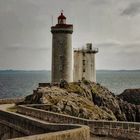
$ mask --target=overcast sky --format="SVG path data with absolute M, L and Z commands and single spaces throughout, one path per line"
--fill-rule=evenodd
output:
M 74 25 L 73 42 L 73 48 L 81 47 L 89 42 L 93 42 L 94 46 L 99 48 L 99 52 L 96 56 L 96 69 L 140 69 L 140 0 L 0 0 L 0 69 L 17 69 L 34 70 L 51 69 L 51 35 L 50 28 L 52 25 L 52 15 L 53 17 L 53 23 L 56 24 L 58 15 L 60 14 L 62 8 L 67 19 L 67 23 L 71 23 Z

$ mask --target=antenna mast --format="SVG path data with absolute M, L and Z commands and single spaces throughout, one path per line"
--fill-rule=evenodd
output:
M 65 11 L 62 9 L 61 12 L 62 13 Z
M 52 27 L 53 25 L 53 14 L 51 18 L 52 18 Z

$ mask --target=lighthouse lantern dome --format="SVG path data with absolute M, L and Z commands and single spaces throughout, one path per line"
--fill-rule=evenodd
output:
M 58 18 L 58 24 L 66 24 L 66 18 L 63 14 L 63 11 L 62 11 L 60 16 Z

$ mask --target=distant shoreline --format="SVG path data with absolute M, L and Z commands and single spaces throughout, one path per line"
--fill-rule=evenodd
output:
M 10 69 L 12 70 L 0 70 L 0 72 L 51 72 L 51 70 L 14 70 Z M 135 72 L 133 71 L 138 72 L 136 71 L 140 72 L 140 69 L 136 69 L 132 70 L 134 69 L 130 70 L 115 70 L 103 69 L 99 69 L 95 71 L 100 72 L 105 72 L 103 71 L 107 72 L 107 71 L 111 72 L 115 71 L 113 72 L 130 72 L 132 71 Z

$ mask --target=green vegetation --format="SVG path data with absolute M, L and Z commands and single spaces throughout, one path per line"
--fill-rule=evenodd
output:
M 82 93 L 81 94 L 85 91 L 77 84 L 79 83 L 71 83 L 67 86 L 66 90 L 67 88 L 67 92 L 69 92 L 70 93 L 71 92 L 80 94 L 78 93 Z
M 16 105 L 8 108 L 7 107 L 7 111 L 12 112 L 17 112 L 17 106 Z

